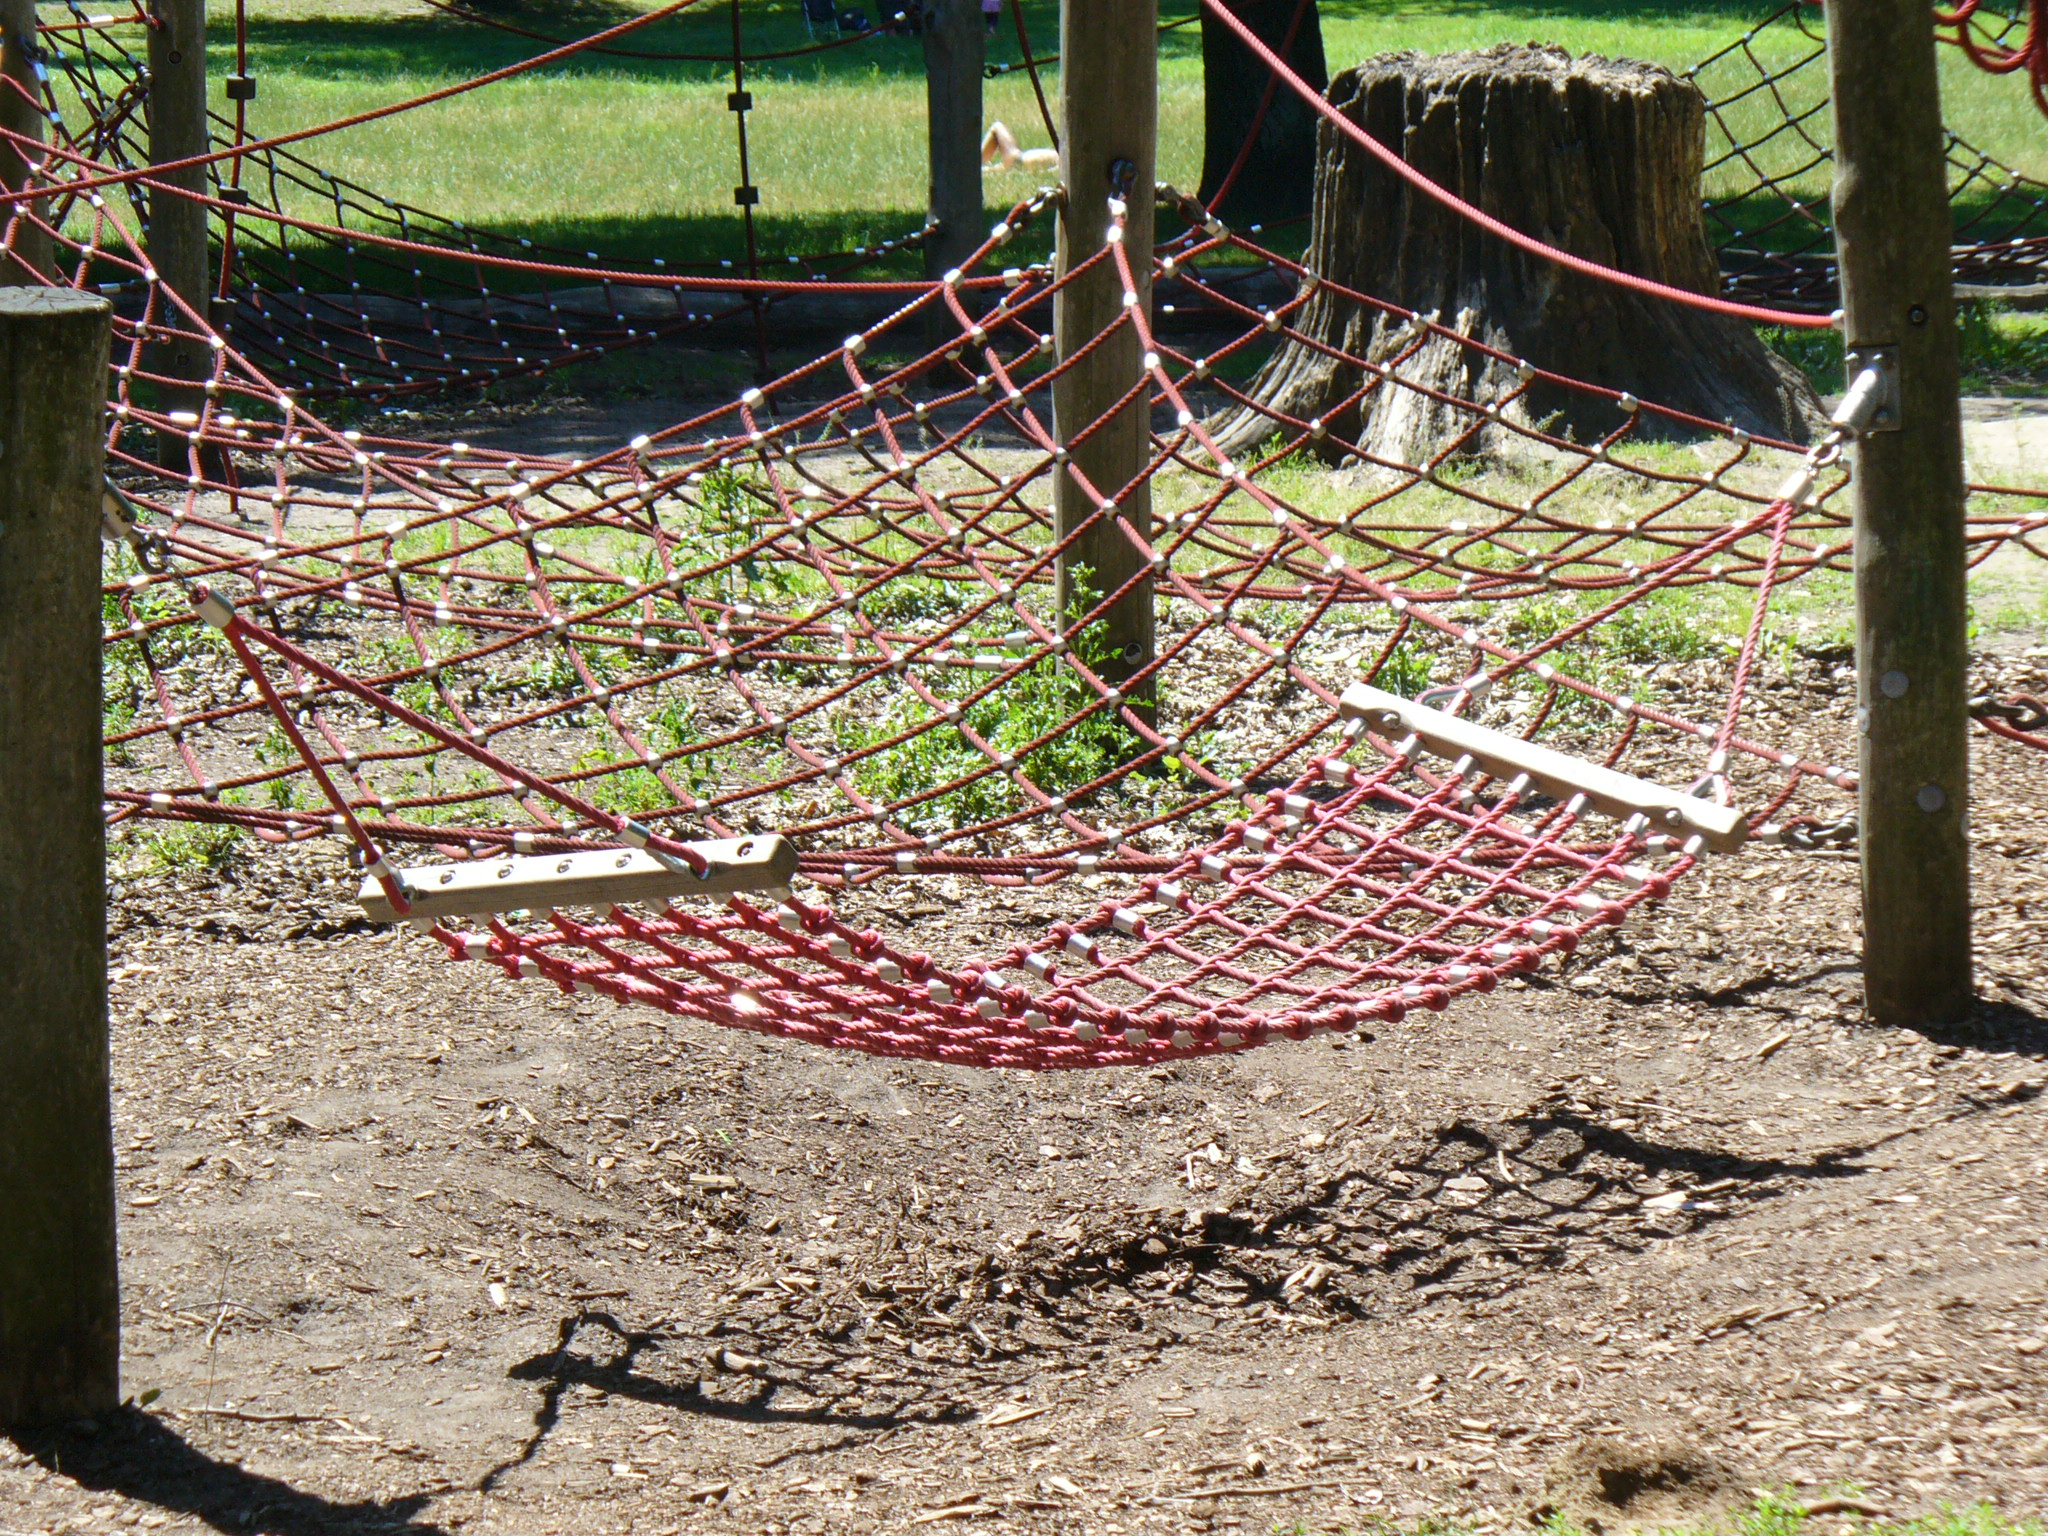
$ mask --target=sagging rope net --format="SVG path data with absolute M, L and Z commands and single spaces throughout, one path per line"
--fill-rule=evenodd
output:
M 796 305 L 859 292 L 850 286 L 877 265 L 918 249 L 933 232 L 917 227 L 841 251 L 757 251 L 751 201 L 738 209 L 747 239 L 709 265 L 630 260 L 511 237 L 396 200 L 248 132 L 248 109 L 256 85 L 239 36 L 232 115 L 214 114 L 210 212 L 222 260 L 218 304 L 210 319 L 274 379 L 309 400 L 347 396 L 384 401 L 529 377 L 679 336 L 742 328 L 757 340 Z M 1688 72 L 1708 100 L 1707 223 L 1731 299 L 1824 313 L 1838 303 L 1826 185 L 1831 170 L 1823 41 L 1816 6 L 1795 0 Z M 140 51 L 147 11 L 87 12 L 79 0 L 66 0 L 68 20 L 44 28 L 45 102 L 63 148 L 83 160 L 129 171 L 145 166 L 147 71 Z M 1950 134 L 1951 194 L 1957 209 L 1956 276 L 1974 294 L 2021 293 L 2048 281 L 2048 187 Z M 2040 69 L 2039 7 L 2025 17 L 1972 7 L 1943 15 L 1943 29 L 1989 67 Z M 744 100 L 745 67 L 787 53 L 689 52 L 638 47 L 616 27 L 576 41 L 534 34 L 551 49 L 519 70 L 580 54 L 732 61 L 735 100 Z M 687 279 L 709 275 L 776 279 L 792 287 L 710 290 Z M 1043 105 L 1037 69 L 1057 54 L 1034 51 L 1017 10 L 1018 43 Z M 807 43 L 802 53 L 831 51 L 880 39 L 881 30 Z M 147 186 L 123 183 L 137 222 L 146 222 Z M 746 112 L 734 114 L 744 155 Z M 744 173 L 740 193 L 761 195 Z
M 277 842 L 339 837 L 360 854 L 384 911 L 411 915 L 456 957 L 698 1020 L 885 1055 L 1036 1069 L 1157 1062 L 1354 1029 L 1495 987 L 1667 894 L 1709 851 L 1757 838 L 1799 843 L 1853 813 L 1855 778 L 1801 722 L 1757 704 L 1774 599 L 1848 570 L 1839 431 L 1801 450 L 1524 365 L 1434 321 L 1347 292 L 1398 344 L 1355 358 L 1355 399 L 1423 405 L 1460 423 L 1436 455 L 1405 463 L 1269 409 L 1271 440 L 1233 461 L 1203 423 L 1261 406 L 1241 382 L 1293 325 L 1321 280 L 1167 191 L 1162 206 L 1188 221 L 1153 276 L 1201 294 L 1211 331 L 1163 336 L 1140 304 L 1058 357 L 1045 318 L 1060 289 L 1149 259 L 1115 239 L 1066 273 L 1002 266 L 1002 247 L 1047 211 L 1044 196 L 1014 208 L 954 281 L 906 286 L 896 313 L 744 397 L 586 462 L 335 429 L 150 272 L 131 211 L 98 190 L 60 194 L 111 173 L 74 152 L 53 159 L 47 198 L 11 203 L 10 250 L 33 224 L 71 279 L 139 284 L 140 309 L 119 314 L 109 433 L 109 821 L 226 825 Z M 1128 399 L 1151 405 L 1150 454 L 1127 485 L 1088 484 L 1074 455 L 1108 419 L 1054 425 L 1048 399 L 1061 375 L 1114 345 L 1136 353 Z M 538 899 L 480 920 L 435 919 L 436 891 L 550 874 L 663 885 L 608 907 Z M 1975 562 L 2048 555 L 2048 492 L 2015 488 L 1974 497 L 1968 535 Z M 876 896 L 908 880 L 924 891 L 992 893 L 968 930 L 939 923 L 916 948 L 870 922 Z M 1521 382 L 1483 406 L 1404 374 L 1408 359 L 1446 341 Z M 1652 683 L 1610 659 L 1694 630 L 1714 604 L 1742 636 Z M 1113 528 L 1141 569 L 1111 591 L 1072 568 L 1064 606 L 1054 577 L 1077 542 Z M 1156 656 L 1133 669 L 1102 649 L 1107 616 L 1149 586 L 1158 622 Z M 1295 299 L 1261 312 L 1207 276 L 1252 259 L 1300 279 Z M 157 357 L 193 341 L 212 359 L 199 410 L 172 414 Z M 1531 403 L 1563 391 L 1600 404 L 1612 428 L 1575 441 Z M 2010 739 L 2048 747 L 2028 700 L 1997 700 L 1985 723 Z M 1078 484 L 1096 511 L 1063 529 L 1051 509 L 1058 484 Z M 1570 760 L 1561 775 L 1525 758 L 1532 743 Z M 754 888 L 708 903 L 746 865 Z M 183 445 L 181 469 L 160 469 L 164 437 Z
M 1825 313 L 1839 304 L 1829 200 L 1833 168 L 1823 10 L 1809 0 L 1793 0 L 1686 73 L 1708 101 L 1705 220 L 1731 298 Z M 1963 293 L 1974 298 L 2040 297 L 2048 281 L 2048 187 L 1950 130 L 1946 135 L 1950 195 L 1955 214 L 1954 272 Z M 1972 3 L 1936 14 L 1939 33 L 1984 65 L 2031 68 L 2038 101 L 2048 58 L 2044 0 L 2028 0 L 2025 13 L 1990 11 Z

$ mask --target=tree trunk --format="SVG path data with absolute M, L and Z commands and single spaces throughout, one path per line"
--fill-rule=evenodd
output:
M 978 0 L 928 0 L 923 35 L 927 82 L 929 192 L 927 217 L 939 227 L 926 241 L 926 277 L 936 279 L 961 266 L 986 237 L 981 156 L 983 125 L 983 72 L 987 37 Z M 951 326 L 951 314 L 943 305 L 933 307 L 934 323 Z
M 1290 90 L 1221 23 L 1204 11 L 1201 23 L 1204 73 L 1205 148 L 1200 198 L 1206 204 L 1228 185 L 1216 214 L 1239 228 L 1297 217 L 1310 212 L 1314 190 L 1318 118 L 1312 109 Z M 1329 83 L 1316 0 L 1228 0 L 1231 11 L 1319 92 Z
M 1301 333 L 1432 393 L 1378 383 L 1359 364 L 1290 339 L 1268 363 L 1249 392 L 1271 410 L 1301 420 L 1321 417 L 1332 432 L 1324 451 L 1419 465 L 1473 427 L 1473 404 L 1500 402 L 1521 387 L 1517 366 L 1441 334 L 1415 347 L 1408 316 L 1416 311 L 1511 358 L 1760 435 L 1805 442 L 1822 411 L 1804 376 L 1769 351 L 1746 323 L 1602 283 L 1513 248 L 1407 184 L 1325 121 L 1320 130 L 1309 268 L 1324 278 L 1397 307 L 1391 314 L 1320 287 L 1298 313 Z M 1687 290 L 1715 293 L 1719 278 L 1699 212 L 1705 112 L 1699 90 L 1659 66 L 1504 45 L 1475 54 L 1382 56 L 1338 76 L 1330 98 L 1344 113 L 1430 178 L 1501 221 L 1576 255 Z M 1504 420 L 1590 443 L 1613 433 L 1620 421 L 1610 400 L 1538 382 L 1501 408 Z M 1272 419 L 1241 409 L 1221 424 L 1224 446 L 1240 452 L 1272 435 Z M 1505 450 L 1512 434 L 1492 425 L 1469 445 L 1478 452 Z M 1637 431 L 1671 433 L 1671 426 L 1646 413 Z

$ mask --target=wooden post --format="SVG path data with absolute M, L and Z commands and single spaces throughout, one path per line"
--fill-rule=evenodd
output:
M 1855 446 L 1851 495 L 1855 523 L 1861 864 L 1866 1005 L 1876 1022 L 1908 1026 L 1957 1021 L 1972 1005 L 1968 808 L 1967 622 L 1958 341 L 1950 260 L 1952 231 L 1933 30 L 1925 0 L 1828 0 L 1827 28 L 1836 130 L 1835 220 L 1848 345 L 1853 354 L 1895 348 L 1898 382 L 1894 430 L 1871 431 Z
M 102 814 L 100 521 L 111 309 L 105 301 L 67 288 L 0 288 L 0 930 L 8 949 L 0 968 L 0 1425 L 68 1420 L 118 1404 L 119 1320 L 106 990 L 104 840 Z
M 986 236 L 980 155 L 983 109 L 983 71 L 986 34 L 978 0 L 927 0 L 923 37 L 927 78 L 929 153 L 929 218 L 940 227 L 926 243 L 926 274 L 934 279 L 960 266 Z
M 1057 230 L 1057 272 L 1062 276 L 1103 249 L 1108 229 L 1113 167 L 1127 163 L 1130 189 L 1125 236 L 1136 281 L 1136 303 L 1150 316 L 1157 122 L 1157 0 L 1061 0 L 1061 172 L 1066 194 Z M 1143 376 L 1142 345 L 1128 325 L 1054 382 L 1054 429 L 1065 446 L 1087 431 L 1087 441 L 1071 448 L 1071 463 L 1103 498 L 1115 498 L 1119 514 L 1150 539 L 1150 483 L 1132 484 L 1147 462 L 1150 444 L 1149 391 L 1106 421 L 1100 420 Z M 1061 539 L 1094 518 L 1058 563 L 1056 601 L 1062 626 L 1081 593 L 1080 567 L 1090 594 L 1107 594 L 1142 572 L 1143 578 L 1105 614 L 1106 661 L 1089 660 L 1105 678 L 1121 679 L 1155 658 L 1153 587 L 1141 552 L 1070 473 L 1056 479 L 1055 526 Z M 1116 323 L 1124 309 L 1124 286 L 1115 266 L 1105 261 L 1060 291 L 1055 300 L 1055 354 L 1064 363 Z
M 39 141 L 46 137 L 47 121 L 37 105 L 43 97 L 33 64 L 37 36 L 35 0 L 0 0 L 0 87 L 0 129 Z M 35 282 L 38 274 L 47 274 L 53 270 L 51 242 L 41 228 L 18 216 L 32 207 L 47 209 L 47 203 L 0 207 L 0 286 Z M 11 140 L 0 140 L 0 190 L 17 191 L 29 183 L 30 163 Z
M 207 154 L 209 146 L 206 94 L 206 0 L 154 0 L 158 23 L 149 29 L 148 141 L 152 166 Z M 163 281 L 202 317 L 209 314 L 213 289 L 209 273 L 207 208 L 189 199 L 152 191 L 148 203 L 147 243 L 150 260 Z M 157 343 L 151 350 L 151 371 L 182 383 L 162 388 L 165 409 L 199 414 L 212 361 L 209 348 L 190 331 L 191 322 L 161 299 L 156 310 L 158 323 L 184 333 Z M 192 467 L 187 437 L 181 432 L 165 431 L 159 439 L 159 464 L 183 473 Z M 208 186 L 208 167 L 197 166 L 155 178 L 191 193 L 204 193 Z

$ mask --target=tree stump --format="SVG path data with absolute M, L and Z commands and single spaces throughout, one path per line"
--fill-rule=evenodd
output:
M 1429 178 L 1507 224 L 1573 254 L 1690 291 L 1716 293 L 1720 277 L 1700 217 L 1705 102 L 1696 87 L 1654 64 L 1573 56 L 1555 47 L 1505 45 L 1472 54 L 1385 54 L 1337 76 L 1330 101 Z M 1514 248 L 1408 184 L 1325 121 L 1320 126 L 1309 269 L 1334 282 L 1424 316 L 1518 360 L 1754 433 L 1804 443 L 1823 413 L 1799 370 L 1770 352 L 1747 323 L 1605 284 Z M 1261 404 L 1298 419 L 1318 418 L 1366 454 L 1410 465 L 1427 461 L 1474 425 L 1470 409 L 1387 383 L 1354 400 L 1369 375 L 1357 365 L 1290 338 L 1269 361 L 1249 391 Z M 1416 348 L 1406 315 L 1390 316 L 1321 285 L 1296 316 L 1303 335 L 1384 368 L 1399 360 L 1398 377 L 1453 400 L 1488 405 L 1520 388 L 1517 366 L 1440 335 Z M 1504 420 L 1591 442 L 1611 434 L 1620 421 L 1610 401 L 1539 382 L 1501 410 Z M 1226 449 L 1242 453 L 1274 432 L 1270 418 L 1242 408 L 1220 422 Z M 1503 451 L 1511 434 L 1490 425 L 1472 450 Z M 1646 413 L 1637 431 L 1678 435 Z

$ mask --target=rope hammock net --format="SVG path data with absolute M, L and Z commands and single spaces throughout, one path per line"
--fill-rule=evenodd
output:
M 1062 1068 L 1157 1062 L 1354 1029 L 1495 987 L 1665 896 L 1710 854 L 1756 839 L 1809 845 L 1853 816 L 1855 781 L 1816 724 L 1758 704 L 1774 598 L 1850 569 L 1839 429 L 1803 446 L 1765 440 L 1522 364 L 1508 397 L 1478 405 L 1403 376 L 1404 360 L 1442 339 L 1515 369 L 1476 340 L 1352 292 L 1402 340 L 1351 365 L 1358 404 L 1400 402 L 1457 422 L 1440 452 L 1413 464 L 1362 452 L 1325 423 L 1274 415 L 1262 449 L 1233 461 L 1203 423 L 1259 404 L 1241 386 L 1323 280 L 1162 188 L 1186 229 L 1151 256 L 1114 238 L 1067 273 L 1003 265 L 1003 247 L 1048 211 L 1049 193 L 1021 202 L 945 283 L 896 285 L 900 307 L 833 350 L 724 405 L 585 461 L 342 430 L 153 276 L 127 198 L 77 186 L 134 173 L 69 134 L 53 144 L 41 200 L 10 203 L 9 250 L 34 220 L 72 283 L 121 284 L 108 435 L 108 819 L 228 824 L 273 842 L 343 838 L 366 868 L 365 905 L 431 931 L 452 957 L 704 1021 L 832 1046 L 986 1066 Z M 1109 345 L 1139 356 L 1126 399 L 1151 405 L 1150 455 L 1130 484 L 1089 484 L 1074 455 L 1104 424 L 1053 422 L 1053 383 Z M 978 883 L 1027 912 L 1013 941 L 942 930 L 916 950 L 867 923 L 876 888 L 907 879 L 948 891 Z M 1210 317 L 1203 331 L 1158 333 L 1143 304 L 1056 359 L 1048 300 L 1111 269 L 1130 293 L 1142 260 Z M 1968 519 L 1973 562 L 2048 557 L 2048 490 L 1977 488 Z M 1654 683 L 1611 660 L 1712 608 L 1743 637 Z M 1102 640 L 1108 616 L 1148 583 L 1156 598 L 1157 657 L 1132 671 Z M 1084 569 L 1055 597 L 1061 558 L 1108 526 L 1138 557 L 1129 582 L 1099 591 Z M 195 337 L 213 358 L 201 411 L 167 413 L 158 358 Z M 2014 745 L 2048 749 L 2048 715 L 2025 699 L 1994 702 L 1979 718 Z M 1254 309 L 1220 277 L 1249 259 L 1297 282 L 1290 301 Z M 1612 429 L 1587 442 L 1548 429 L 1558 391 L 1601 403 Z M 610 281 L 748 301 L 761 287 L 618 272 Z M 403 267 L 409 237 L 355 228 L 348 247 Z M 1062 529 L 1050 509 L 1063 480 L 1096 510 Z M 615 904 L 574 901 L 591 876 L 638 884 Z M 487 275 L 533 261 L 474 240 L 469 257 Z M 522 906 L 458 900 L 502 880 L 536 894 Z M 252 203 L 233 211 L 283 245 L 290 220 Z

